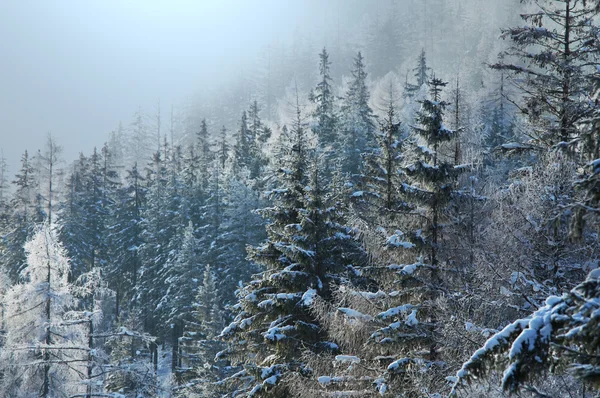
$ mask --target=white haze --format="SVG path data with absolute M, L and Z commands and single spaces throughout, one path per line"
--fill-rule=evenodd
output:
M 60 0 L 41 0 L 37 1 L 3 0 L 0 4 L 0 144 L 9 165 L 9 176 L 17 171 L 19 157 L 24 150 L 35 151 L 43 146 L 45 136 L 49 131 L 64 148 L 64 159 L 71 162 L 79 152 L 89 153 L 94 146 L 101 146 L 120 121 L 128 127 L 134 112 L 140 108 L 151 114 L 160 100 L 165 120 L 172 104 L 179 109 L 191 97 L 217 89 L 229 80 L 234 80 L 255 67 L 261 50 L 270 43 L 288 45 L 298 34 L 311 39 L 315 46 L 314 63 L 316 69 L 318 48 L 341 40 L 360 49 L 360 30 L 369 13 L 384 13 L 389 4 L 386 0 L 365 1 L 353 0 L 320 1 L 316 0 L 104 0 L 100 1 Z M 398 3 L 413 7 L 420 6 L 422 0 L 405 0 Z M 482 0 L 470 0 L 484 10 L 486 2 Z M 494 21 L 502 21 L 495 6 Z M 461 0 L 445 0 L 453 5 Z M 414 48 L 428 45 L 419 43 Z

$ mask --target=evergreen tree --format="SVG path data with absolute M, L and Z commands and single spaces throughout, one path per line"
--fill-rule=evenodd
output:
M 15 191 L 11 199 L 10 204 L 11 211 L 9 223 L 3 237 L 3 248 L 1 253 L 2 263 L 8 275 L 13 282 L 17 282 L 20 278 L 21 272 L 25 267 L 26 263 L 26 256 L 23 248 L 25 243 L 32 235 L 35 224 L 43 220 L 43 210 L 39 193 L 39 186 L 36 171 L 30 158 L 26 150 L 21 157 L 21 167 L 12 183 L 15 187 Z
M 6 161 L 4 157 L 3 152 L 0 151 L 0 233 L 6 230 L 9 217 L 9 192 L 8 171 L 8 167 Z
M 439 390 L 440 386 L 438 379 L 443 365 L 437 331 L 441 320 L 435 304 L 439 291 L 443 288 L 441 252 L 443 247 L 441 238 L 448 204 L 456 193 L 454 186 L 462 167 L 457 168 L 442 157 L 444 151 L 443 144 L 455 137 L 455 131 L 444 127 L 443 119 L 446 103 L 441 100 L 441 89 L 446 83 L 433 77 L 429 83 L 432 98 L 424 99 L 414 127 L 415 137 L 411 140 L 400 136 L 400 125 L 395 119 L 392 100 L 379 137 L 380 148 L 367 158 L 367 176 L 365 186 L 369 190 L 353 192 L 356 201 L 372 205 L 379 213 L 376 218 L 367 220 L 366 226 L 376 225 L 373 231 L 365 230 L 365 244 L 370 253 L 376 253 L 373 266 L 362 271 L 370 276 L 379 290 L 361 291 L 349 286 L 339 293 L 341 308 L 337 308 L 338 315 L 328 317 L 333 329 L 342 320 L 358 325 L 345 336 L 343 332 L 332 332 L 342 340 L 343 346 L 357 347 L 357 343 L 348 342 L 353 332 L 366 339 L 360 351 L 351 352 L 354 357 L 337 357 L 333 366 L 319 383 L 334 391 L 370 391 L 365 382 L 371 382 L 373 392 L 411 395 Z M 352 371 L 350 366 L 342 375 L 344 361 L 366 363 L 366 369 Z M 347 302 L 357 306 L 349 308 Z
M 265 204 L 260 200 L 259 195 L 251 185 L 254 181 L 250 179 L 250 172 L 245 168 L 238 173 L 223 176 L 226 180 L 223 191 L 224 202 L 222 220 L 219 231 L 213 264 L 219 278 L 219 287 L 221 294 L 221 302 L 226 305 L 232 305 L 236 303 L 235 292 L 240 284 L 248 282 L 253 274 L 258 271 L 257 267 L 246 259 L 247 255 L 246 249 L 248 245 L 255 246 L 265 239 L 264 221 L 255 211 Z
M 269 192 L 275 205 L 260 211 L 271 221 L 267 225 L 267 241 L 263 244 L 249 248 L 249 258 L 263 266 L 265 270 L 257 279 L 245 285 L 240 291 L 239 312 L 235 319 L 221 334 L 232 342 L 233 354 L 252 353 L 251 357 L 245 361 L 241 386 L 236 386 L 250 397 L 258 393 L 273 396 L 280 396 L 290 389 L 291 376 L 295 374 L 306 375 L 311 372 L 302 361 L 300 354 L 305 349 L 316 353 L 335 349 L 335 345 L 327 341 L 310 310 L 317 297 L 327 299 L 331 297 L 333 286 L 349 278 L 348 273 L 354 274 L 353 264 L 360 264 L 362 254 L 352 237 L 350 229 L 341 224 L 339 215 L 334 207 L 326 206 L 321 180 L 323 176 L 317 162 L 311 164 L 300 112 L 298 108 L 296 121 L 285 140 L 287 144 L 283 166 L 279 171 L 279 187 Z
M 242 393 L 253 396 L 259 393 L 282 397 L 288 389 L 281 381 L 296 372 L 302 374 L 308 372 L 301 362 L 299 354 L 303 348 L 315 348 L 320 339 L 319 330 L 308 310 L 307 305 L 317 288 L 322 285 L 313 269 L 313 252 L 305 248 L 300 220 L 300 211 L 302 207 L 307 183 L 306 169 L 308 160 L 308 150 L 299 108 L 296 121 L 286 140 L 288 144 L 286 155 L 279 173 L 281 187 L 270 192 L 275 206 L 261 211 L 271 220 L 267 227 L 268 240 L 263 244 L 249 249 L 250 258 L 265 267 L 265 271 L 259 278 L 247 284 L 240 292 L 239 312 L 233 322 L 223 330 L 222 335 L 231 341 L 233 353 L 240 356 L 232 359 L 244 362 L 244 370 L 239 375 L 236 395 Z
M 576 125 L 590 114 L 590 103 L 579 99 L 589 96 L 589 78 L 593 72 L 590 67 L 597 62 L 597 51 L 593 48 L 597 40 L 597 27 L 591 22 L 599 11 L 592 2 L 569 0 L 545 0 L 536 3 L 537 12 L 521 14 L 522 18 L 528 25 L 503 30 L 503 37 L 511 41 L 511 47 L 506 53 L 508 60 L 503 59 L 491 67 L 508 72 L 507 76 L 524 95 L 519 107 L 535 127 L 532 136 L 540 146 L 550 147 L 561 142 L 566 143 L 580 136 Z
M 598 349 L 598 315 L 594 305 L 589 304 L 596 301 L 600 294 L 599 270 L 595 269 L 590 273 L 585 281 L 561 296 L 551 296 L 547 298 L 544 305 L 528 317 L 515 320 L 489 338 L 483 347 L 476 351 L 457 373 L 451 395 L 456 396 L 466 383 L 481 378 L 488 378 L 492 370 L 503 370 L 502 388 L 509 393 L 518 393 L 522 390 L 537 391 L 526 384 L 540 379 L 549 372 L 561 374 L 566 370 L 580 380 L 594 384 L 598 382 L 598 370 L 600 365 L 596 354 Z
M 417 139 L 410 150 L 412 156 L 406 156 L 405 176 L 408 181 L 402 185 L 402 193 L 412 209 L 409 216 L 415 220 L 403 222 L 404 232 L 400 228 L 387 238 L 386 245 L 401 251 L 400 258 L 417 257 L 412 264 L 393 264 L 388 266 L 388 270 L 396 272 L 398 283 L 401 287 L 398 304 L 377 315 L 377 319 L 387 325 L 373 332 L 369 340 L 388 352 L 395 351 L 396 359 L 387 365 L 386 382 L 396 390 L 410 391 L 419 388 L 409 383 L 407 370 L 416 368 L 432 371 L 441 365 L 436 332 L 440 320 L 434 304 L 440 288 L 443 284 L 441 255 L 445 208 L 456 193 L 454 188 L 458 175 L 465 169 L 443 160 L 443 144 L 455 138 L 457 132 L 449 129 L 443 124 L 444 113 L 447 103 L 441 100 L 441 92 L 446 83 L 434 77 L 429 82 L 430 98 L 422 101 L 414 129 Z M 422 377 L 427 378 L 427 372 Z
M 181 339 L 182 355 L 184 376 L 186 380 L 181 392 L 183 396 L 200 397 L 220 394 L 222 389 L 219 385 L 219 381 L 224 379 L 237 369 L 227 365 L 228 364 L 216 356 L 224 349 L 224 343 L 217 338 L 224 325 L 222 313 L 219 303 L 221 294 L 217 286 L 215 274 L 208 264 L 204 270 L 203 281 L 199 284 L 193 306 L 193 319 L 186 324 L 186 331 Z
M 329 55 L 324 47 L 322 51 L 319 55 L 319 74 L 321 80 L 311 94 L 310 99 L 316 106 L 313 114 L 314 122 L 312 129 L 318 138 L 320 145 L 324 146 L 336 143 L 338 131 L 337 130 L 338 118 L 335 112 L 335 98 L 331 83 Z
M 148 176 L 147 204 L 142 213 L 143 243 L 140 252 L 142 263 L 139 282 L 136 287 L 137 300 L 143 311 L 144 323 L 144 330 L 156 335 L 166 330 L 160 328 L 159 321 L 163 314 L 157 306 L 164 295 L 167 289 L 163 275 L 171 253 L 177 246 L 177 228 L 182 222 L 177 203 L 173 181 L 170 177 L 167 161 L 160 152 L 156 152 L 147 170 Z
M 3 376 L 0 388 L 3 396 L 22 397 L 34 395 L 47 398 L 59 395 L 73 395 L 86 390 L 80 383 L 80 376 L 86 373 L 86 349 L 80 347 L 84 341 L 84 332 L 76 323 L 70 322 L 68 316 L 69 310 L 75 307 L 75 300 L 71 293 L 68 281 L 69 273 L 69 263 L 64 250 L 58 241 L 55 227 L 45 223 L 38 228 L 25 247 L 27 254 L 27 265 L 23 272 L 25 282 L 14 285 L 7 293 L 5 298 L 6 312 L 5 316 L 11 319 L 10 325 L 6 325 L 6 339 L 1 351 Z
M 172 332 L 172 371 L 176 374 L 181 366 L 180 350 L 178 344 L 186 324 L 192 320 L 192 304 L 194 300 L 194 293 L 197 289 L 201 273 L 201 269 L 198 263 L 197 242 L 194 236 L 195 229 L 191 221 L 183 232 L 183 236 L 180 245 L 169 259 L 160 273 L 160 279 L 164 281 L 166 290 L 159 300 L 156 308 L 162 316 L 160 320 L 163 325 L 170 325 Z
M 424 84 L 428 84 L 429 80 L 429 72 L 432 68 L 427 67 L 426 56 L 425 50 L 422 48 L 417 65 L 413 70 L 416 80 L 416 84 L 412 84 L 406 81 L 404 89 L 404 95 L 410 98 L 414 97 Z
M 251 104 L 248 112 L 249 128 L 251 135 L 260 145 L 260 146 L 264 146 L 266 142 L 270 139 L 272 132 L 270 128 L 264 125 L 260 117 L 261 108 L 260 107 L 257 100 L 254 100 Z
M 369 94 L 366 82 L 367 75 L 361 52 L 358 53 L 354 60 L 353 70 L 351 72 L 352 78 L 341 107 L 341 119 L 342 131 L 341 131 L 344 148 L 344 171 L 354 177 L 359 174 L 361 165 L 360 156 L 366 149 L 375 145 L 375 140 L 374 136 L 375 130 L 374 117 L 373 112 L 369 105 Z
M 67 185 L 66 201 L 60 205 L 60 237 L 71 259 L 72 280 L 76 279 L 82 274 L 96 267 L 107 263 L 106 230 L 110 197 L 113 183 L 108 175 L 105 175 L 108 171 L 103 163 L 101 156 L 95 149 L 89 159 L 81 155 Z
M 133 309 L 136 305 L 136 293 L 139 281 L 139 274 L 142 268 L 142 260 L 140 252 L 143 245 L 143 211 L 145 207 L 147 192 L 144 179 L 140 174 L 135 163 L 125 177 L 125 183 L 116 190 L 114 205 L 110 213 L 108 243 L 110 261 L 106 268 L 106 277 L 110 287 L 115 293 L 115 316 L 120 317 L 123 303 L 127 303 L 125 309 Z
M 380 124 L 380 130 L 376 137 L 377 146 L 363 155 L 364 161 L 364 173 L 362 177 L 361 186 L 365 190 L 359 190 L 352 193 L 352 198 L 355 203 L 360 203 L 367 206 L 368 212 L 361 214 L 364 216 L 375 215 L 381 223 L 384 219 L 394 220 L 397 213 L 406 209 L 407 205 L 401 195 L 404 181 L 402 170 L 403 153 L 406 134 L 402 131 L 401 126 L 396 114 L 394 98 L 390 95 L 385 119 Z

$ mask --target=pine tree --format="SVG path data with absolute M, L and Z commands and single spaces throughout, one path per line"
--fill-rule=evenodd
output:
M 352 192 L 352 201 L 366 206 L 367 212 L 362 213 L 363 216 L 374 216 L 379 218 L 379 222 L 386 219 L 393 220 L 398 212 L 406 210 L 407 206 L 401 195 L 404 181 L 402 170 L 404 143 L 406 136 L 402 129 L 396 113 L 394 98 L 390 93 L 385 119 L 380 124 L 380 130 L 376 136 L 376 146 L 363 155 L 364 163 L 364 171 L 360 185 L 363 189 Z
M 278 171 L 279 187 L 269 192 L 275 205 L 259 211 L 271 221 L 267 225 L 267 239 L 265 243 L 249 248 L 249 258 L 264 267 L 264 273 L 258 274 L 259 278 L 246 284 L 239 292 L 238 316 L 221 334 L 230 340 L 234 359 L 241 359 L 234 354 L 252 353 L 240 374 L 249 377 L 237 387 L 251 396 L 258 394 L 281 396 L 289 390 L 294 375 L 306 375 L 311 372 L 302 362 L 300 355 L 305 348 L 314 353 L 333 350 L 336 346 L 326 340 L 326 336 L 309 310 L 318 297 L 326 300 L 330 299 L 335 285 L 339 284 L 356 274 L 355 268 L 364 262 L 363 253 L 352 236 L 351 229 L 342 224 L 342 217 L 338 210 L 327 202 L 324 191 L 322 164 L 315 160 L 311 161 L 300 113 L 298 106 L 297 119 L 285 139 L 283 166 Z
M 240 285 L 249 281 L 252 275 L 258 271 L 257 267 L 246 259 L 247 255 L 246 249 L 248 245 L 255 246 L 265 239 L 264 221 L 256 211 L 265 203 L 260 200 L 259 193 L 255 191 L 249 170 L 245 169 L 236 174 L 223 175 L 225 182 L 223 192 L 224 205 L 222 211 L 222 221 L 219 230 L 213 265 L 219 278 L 219 287 L 221 294 L 221 302 L 226 306 L 236 304 L 235 292 Z
M 424 49 L 422 49 L 419 58 L 417 65 L 413 70 L 416 80 L 416 84 L 412 84 L 408 82 L 408 76 L 404 89 L 404 95 L 410 98 L 414 97 L 424 84 L 428 84 L 429 80 L 429 72 L 432 68 L 427 67 L 426 54 Z
M 369 105 L 369 94 L 366 82 L 367 75 L 361 52 L 358 53 L 354 60 L 353 70 L 351 72 L 352 78 L 341 107 L 341 121 L 342 129 L 341 133 L 344 147 L 344 172 L 348 173 L 356 179 L 361 170 L 360 156 L 366 149 L 375 145 L 375 128 L 373 112 Z
M 43 220 L 43 211 L 39 193 L 39 186 L 36 171 L 30 158 L 26 150 L 21 157 L 21 167 L 12 183 L 15 187 L 15 191 L 10 201 L 10 205 L 11 211 L 9 223 L 3 237 L 3 248 L 1 253 L 2 263 L 8 275 L 13 282 L 20 280 L 21 271 L 25 268 L 26 262 L 26 256 L 23 248 L 25 243 L 32 235 L 35 224 Z
M 434 304 L 438 290 L 443 283 L 441 276 L 442 264 L 439 251 L 443 248 L 441 234 L 443 230 L 445 209 L 452 198 L 457 177 L 465 169 L 443 160 L 443 144 L 455 138 L 456 132 L 445 127 L 443 120 L 447 103 L 441 100 L 441 92 L 446 83 L 434 77 L 429 82 L 431 98 L 422 100 L 414 131 L 418 138 L 410 150 L 412 157 L 406 156 L 404 171 L 407 181 L 402 186 L 402 193 L 411 208 L 410 216 L 415 217 L 415 221 L 404 220 L 403 225 L 405 230 L 398 229 L 386 239 L 386 246 L 408 253 L 400 254 L 401 258 L 416 257 L 413 264 L 393 264 L 388 266 L 388 270 L 396 272 L 398 283 L 402 288 L 397 305 L 377 315 L 377 319 L 387 324 L 370 335 L 370 341 L 383 347 L 394 347 L 396 359 L 387 365 L 386 380 L 393 388 L 409 391 L 416 386 L 397 384 L 407 382 L 408 370 L 423 369 L 434 370 L 441 365 L 436 333 L 439 320 Z M 400 375 L 400 381 L 393 378 Z
M 143 245 L 143 224 L 142 219 L 146 201 L 147 191 L 145 180 L 140 174 L 135 163 L 125 177 L 125 183 L 116 189 L 114 206 L 111 211 L 108 228 L 110 232 L 107 239 L 109 249 L 109 255 L 111 259 L 106 268 L 106 277 L 110 287 L 115 293 L 115 317 L 119 318 L 124 302 L 126 310 L 136 308 L 136 292 L 139 281 L 139 274 L 142 267 L 142 260 L 140 252 Z
M 135 113 L 133 117 L 134 119 L 131 124 L 127 138 L 126 143 L 127 152 L 126 153 L 129 164 L 136 164 L 140 165 L 145 163 L 152 152 L 153 145 L 151 137 L 144 119 L 144 115 L 140 107 Z
M 242 114 L 239 131 L 236 136 L 236 141 L 233 147 L 232 153 L 233 159 L 233 166 L 234 172 L 239 172 L 243 167 L 249 168 L 252 160 L 251 157 L 250 139 L 247 121 L 247 115 L 245 111 Z
M 577 124 L 588 116 L 590 111 L 590 103 L 579 99 L 589 96 L 589 78 L 592 72 L 590 66 L 597 62 L 597 52 L 593 49 L 597 39 L 597 27 L 591 22 L 599 11 L 591 2 L 568 0 L 545 0 L 536 3 L 537 12 L 521 14 L 522 18 L 528 25 L 503 30 L 503 37 L 511 41 L 511 48 L 505 53 L 509 58 L 496 63 L 491 67 L 507 72 L 507 77 L 518 87 L 524 96 L 518 108 L 529 118 L 535 128 L 531 135 L 539 145 L 550 147 L 561 142 L 567 143 L 581 135 L 577 130 Z
M 163 275 L 171 253 L 177 246 L 177 227 L 182 224 L 174 182 L 169 171 L 168 162 L 161 152 L 156 152 L 147 170 L 147 178 L 148 186 L 146 206 L 142 213 L 142 235 L 144 243 L 140 249 L 142 264 L 140 271 L 140 278 L 136 288 L 137 300 L 143 311 L 144 321 L 144 330 L 152 334 L 162 337 L 161 333 L 166 331 L 160 327 L 159 320 L 163 314 L 157 306 L 167 289 Z
M 416 160 L 405 169 L 407 175 L 414 184 L 410 187 L 405 188 L 406 193 L 419 201 L 428 208 L 427 217 L 429 218 L 427 232 L 423 237 L 430 249 L 429 259 L 433 268 L 437 267 L 439 259 L 436 252 L 440 238 L 441 212 L 451 198 L 454 180 L 465 170 L 460 166 L 455 166 L 450 162 L 444 161 L 441 155 L 442 145 L 456 137 L 457 130 L 451 130 L 444 125 L 444 113 L 447 103 L 441 100 L 441 90 L 448 84 L 434 76 L 429 82 L 431 99 L 422 100 L 422 108 L 417 117 L 418 124 L 413 128 L 425 145 L 417 145 L 415 148 Z
M 254 100 L 251 104 L 248 112 L 249 128 L 251 135 L 260 145 L 260 146 L 264 146 L 271 136 L 272 132 L 270 128 L 264 125 L 260 117 L 261 108 L 259 105 L 257 100 Z
M 161 317 L 160 322 L 164 325 L 170 325 L 172 332 L 172 370 L 175 374 L 181 366 L 180 351 L 178 345 L 186 323 L 191 322 L 192 304 L 194 300 L 194 293 L 197 289 L 201 273 L 200 265 L 198 263 L 198 247 L 194 234 L 195 230 L 191 221 L 183 232 L 183 237 L 179 246 L 176 250 L 174 255 L 169 258 L 160 273 L 160 279 L 164 280 L 166 289 L 163 296 L 159 300 L 156 307 Z
M 9 193 L 8 170 L 8 166 L 5 159 L 2 151 L 0 151 L 0 234 L 6 230 L 9 217 Z
M 414 128 L 415 137 L 409 139 L 400 135 L 400 125 L 395 119 L 393 100 L 389 105 L 379 138 L 380 148 L 367 158 L 367 173 L 365 187 L 370 190 L 354 192 L 355 200 L 372 205 L 380 213 L 373 219 L 366 219 L 365 244 L 370 253 L 376 253 L 373 266 L 366 268 L 362 273 L 370 276 L 377 287 L 361 291 L 349 286 L 339 293 L 339 300 L 346 305 L 337 309 L 337 316 L 329 316 L 332 327 L 341 323 L 340 319 L 351 323 L 351 331 L 365 338 L 365 344 L 349 358 L 336 359 L 340 370 L 319 381 L 331 391 L 369 391 L 366 381 L 371 381 L 373 392 L 411 395 L 426 391 L 436 391 L 440 386 L 437 380 L 443 363 L 440 355 L 437 331 L 440 321 L 435 302 L 443 283 L 441 254 L 444 217 L 448 203 L 455 193 L 454 188 L 457 177 L 463 169 L 445 161 L 443 144 L 455 137 L 455 131 L 444 127 L 443 119 L 446 103 L 441 100 L 441 89 L 446 83 L 433 77 L 429 83 L 431 98 L 423 100 Z M 365 362 L 366 367 L 351 372 L 351 365 L 342 375 L 339 361 Z M 357 347 L 342 332 L 338 332 L 344 346 Z M 348 308 L 346 302 L 357 306 Z
M 308 150 L 299 107 L 297 119 L 287 138 L 287 155 L 279 172 L 281 187 L 270 192 L 275 206 L 261 211 L 271 220 L 267 227 L 268 240 L 263 244 L 249 249 L 250 258 L 265 267 L 265 272 L 256 280 L 250 282 L 240 292 L 239 313 L 231 324 L 221 333 L 231 341 L 233 353 L 241 356 L 233 359 L 244 363 L 244 369 L 238 379 L 238 392 L 253 396 L 259 393 L 280 396 L 288 390 L 281 381 L 294 373 L 307 373 L 298 356 L 303 348 L 314 348 L 319 341 L 319 328 L 314 322 L 303 299 L 315 294 L 320 283 L 312 268 L 313 252 L 305 249 L 301 234 L 300 215 L 307 183 L 306 169 L 308 160 Z
M 320 145 L 324 146 L 328 145 L 332 145 L 337 142 L 337 130 L 338 118 L 335 112 L 335 99 L 331 83 L 329 55 L 324 47 L 322 51 L 319 55 L 319 75 L 322 79 L 317 85 L 313 92 L 311 92 L 310 99 L 316 106 L 312 116 L 315 120 L 312 129 L 318 138 Z
M 104 165 L 100 154 L 95 149 L 89 159 L 81 155 L 67 185 L 66 201 L 60 204 L 60 237 L 71 259 L 72 279 L 75 280 L 81 274 L 107 263 L 106 228 L 111 190 L 113 183 L 108 175 L 104 174 L 109 172 Z
M 182 369 L 185 383 L 181 391 L 183 396 L 201 397 L 219 394 L 221 389 L 218 385 L 219 380 L 222 380 L 238 369 L 230 366 L 216 356 L 224 349 L 224 343 L 217 337 L 224 326 L 222 312 L 219 303 L 221 295 L 217 286 L 215 274 L 208 264 L 204 270 L 202 281 L 198 287 L 196 296 L 193 302 L 193 319 L 186 323 L 186 331 L 181 339 L 182 355 L 183 364 Z
M 55 227 L 46 223 L 38 228 L 25 247 L 27 254 L 27 267 L 23 270 L 24 282 L 15 285 L 5 294 L 6 317 L 11 319 L 10 325 L 7 324 L 5 344 L 2 348 L 2 383 L 0 387 L 3 396 L 20 397 L 35 395 L 47 398 L 59 395 L 72 395 L 86 390 L 79 382 L 81 375 L 86 373 L 86 362 L 87 350 L 80 347 L 84 341 L 84 330 L 69 320 L 69 310 L 75 308 L 75 301 L 68 282 L 69 272 L 69 263 L 64 250 L 58 241 Z
M 598 371 L 600 365 L 596 354 L 598 349 L 598 315 L 594 305 L 589 305 L 597 300 L 600 294 L 600 284 L 598 268 L 590 273 L 585 281 L 561 296 L 551 296 L 547 298 L 544 305 L 528 317 L 515 320 L 489 338 L 482 348 L 478 349 L 457 373 L 451 395 L 455 397 L 467 382 L 471 383 L 477 379 L 489 377 L 492 370 L 503 371 L 502 388 L 509 393 L 518 393 L 549 372 L 560 374 L 566 370 L 580 380 L 593 385 L 598 383 Z

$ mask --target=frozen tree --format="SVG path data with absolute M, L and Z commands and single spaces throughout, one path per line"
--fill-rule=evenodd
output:
M 57 168 L 61 160 L 61 155 L 63 148 L 57 143 L 55 138 L 50 134 L 48 134 L 44 150 L 39 150 L 36 159 L 39 165 L 39 172 L 37 175 L 39 179 L 41 197 L 44 204 L 45 217 L 49 223 L 53 223 L 54 208 L 57 197 L 57 190 L 58 176 L 61 171 Z
M 415 84 L 409 83 L 407 73 L 407 79 L 405 83 L 404 90 L 404 95 L 410 98 L 414 97 L 424 84 L 428 84 L 429 80 L 429 74 L 431 69 L 427 65 L 425 49 L 422 49 L 418 60 L 417 65 L 412 71 L 414 72 L 414 77 L 416 80 Z
M 78 383 L 86 374 L 86 359 L 89 349 L 85 345 L 85 336 L 84 329 L 69 322 L 69 311 L 75 307 L 75 300 L 71 293 L 68 281 L 69 273 L 69 263 L 64 250 L 58 241 L 55 227 L 47 223 L 40 226 L 25 247 L 27 254 L 27 265 L 23 271 L 23 282 L 16 284 L 5 295 L 6 318 L 11 320 L 6 325 L 6 336 L 5 343 L 1 350 L 3 374 L 1 389 L 4 396 L 22 397 L 34 395 L 48 398 L 59 395 L 71 395 L 82 391 L 82 385 Z
M 560 373 L 567 371 L 584 381 L 596 384 L 599 376 L 598 349 L 598 313 L 596 303 L 600 293 L 600 282 L 597 268 L 588 275 L 587 279 L 569 292 L 559 296 L 551 296 L 546 299 L 544 305 L 528 317 L 519 319 L 509 324 L 486 341 L 483 347 L 476 351 L 457 373 L 452 393 L 457 394 L 466 382 L 473 382 L 477 379 L 489 376 L 491 372 L 496 369 L 502 371 L 502 388 L 508 392 L 513 393 L 528 389 L 536 392 L 535 387 L 531 388 L 529 384 L 541 379 L 547 372 Z
M 367 149 L 375 145 L 374 139 L 375 127 L 374 114 L 369 105 L 369 99 L 370 95 L 367 86 L 367 74 L 361 52 L 359 52 L 354 60 L 353 68 L 351 72 L 352 77 L 349 86 L 342 103 L 340 121 L 341 129 L 340 134 L 344 149 L 344 154 L 343 159 L 344 167 L 343 171 L 348 173 L 355 178 L 359 175 L 361 165 L 360 158 L 361 154 Z
M 535 127 L 530 134 L 540 146 L 550 147 L 561 142 L 567 143 L 581 137 L 576 125 L 590 114 L 590 101 L 583 100 L 589 96 L 589 78 L 597 61 L 598 29 L 592 22 L 598 12 L 593 3 L 589 1 L 571 0 L 545 0 L 534 2 L 536 10 L 521 15 L 527 25 L 503 30 L 503 37 L 511 41 L 511 47 L 505 53 L 506 57 L 491 67 L 508 72 L 507 76 L 522 94 L 522 101 L 516 101 L 520 110 L 526 115 Z
M 43 206 L 39 192 L 39 183 L 36 174 L 36 170 L 26 150 L 21 158 L 21 167 L 15 177 L 13 183 L 15 190 L 10 202 L 10 209 L 9 222 L 3 234 L 3 247 L 1 253 L 2 262 L 6 271 L 13 282 L 17 282 L 26 263 L 26 257 L 24 249 L 24 244 L 32 235 L 35 224 L 43 221 Z
M 239 369 L 229 366 L 226 361 L 215 357 L 224 349 L 224 344 L 218 337 L 224 325 L 223 314 L 219 301 L 222 294 L 217 286 L 216 275 L 208 264 L 204 270 L 203 278 L 198 287 L 196 296 L 193 302 L 193 318 L 186 323 L 186 330 L 180 341 L 182 365 L 181 367 L 183 382 L 181 387 L 175 390 L 185 396 L 199 397 L 218 394 L 222 390 L 219 381 L 229 376 Z
M 320 145 L 324 146 L 331 145 L 337 142 L 338 129 L 338 117 L 335 111 L 335 98 L 331 81 L 329 55 L 324 47 L 322 51 L 319 55 L 319 75 L 321 80 L 310 94 L 310 100 L 314 103 L 316 107 L 313 113 L 314 122 L 312 129 L 318 138 Z

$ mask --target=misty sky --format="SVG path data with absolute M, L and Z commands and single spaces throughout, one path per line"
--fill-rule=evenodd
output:
M 121 119 L 126 127 L 139 106 L 150 112 L 160 98 L 165 115 L 172 103 L 177 104 L 204 87 L 224 81 L 226 77 L 240 72 L 262 47 L 274 39 L 287 40 L 298 27 L 314 32 L 331 26 L 340 6 L 339 1 L 297 0 L 100 0 L 96 1 L 66 0 L 1 0 L 0 7 L 0 146 L 10 166 L 9 175 L 15 175 L 22 150 L 36 151 L 44 144 L 46 133 L 51 132 L 65 149 L 64 156 L 67 161 L 73 160 L 79 151 L 89 154 L 94 145 L 100 146 Z

